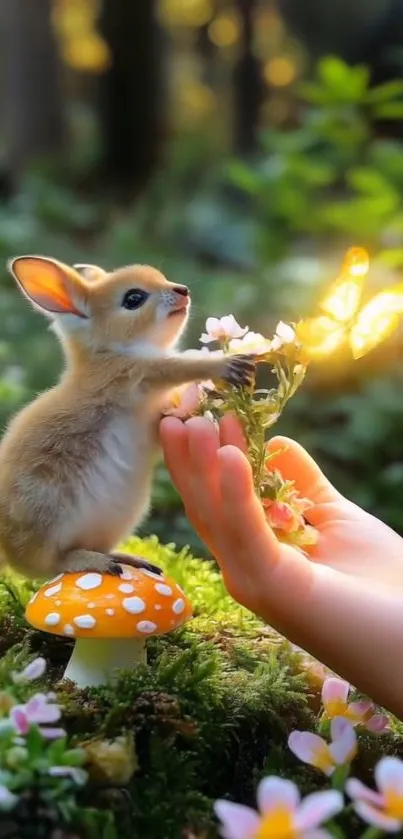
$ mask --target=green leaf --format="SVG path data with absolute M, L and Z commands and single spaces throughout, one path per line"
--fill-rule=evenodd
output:
M 257 173 L 250 167 L 240 161 L 234 160 L 229 163 L 226 168 L 226 174 L 229 181 L 235 186 L 252 195 L 256 194 L 260 186 L 260 179 Z
M 379 105 L 374 108 L 374 113 L 376 117 L 386 119 L 403 119 L 403 101 L 398 101 L 394 102 L 389 102 L 383 103 Z
M 348 171 L 347 179 L 351 186 L 360 192 L 371 194 L 388 193 L 394 193 L 394 190 L 388 180 L 382 176 L 380 172 L 368 167 L 358 167 Z
M 43 756 L 44 748 L 44 740 L 37 726 L 31 726 L 31 727 L 26 737 L 26 742 L 29 753 L 31 759 L 35 760 L 40 758 Z
M 399 79 L 396 79 L 375 87 L 367 92 L 365 99 L 367 103 L 372 104 L 385 103 L 397 97 L 403 96 L 403 80 Z

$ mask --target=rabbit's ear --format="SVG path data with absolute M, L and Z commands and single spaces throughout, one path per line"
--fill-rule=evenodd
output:
M 14 258 L 8 262 L 8 269 L 16 280 L 22 291 L 32 303 L 44 313 L 49 316 L 60 314 L 73 314 L 84 318 L 88 317 L 86 307 L 88 293 L 85 283 L 74 269 L 62 263 L 47 257 L 28 255 Z
M 100 267 L 92 264 L 74 264 L 73 267 L 84 279 L 90 282 L 95 282 L 103 278 L 107 275 L 106 271 Z

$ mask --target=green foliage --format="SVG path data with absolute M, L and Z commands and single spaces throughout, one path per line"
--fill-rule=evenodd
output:
M 228 167 L 228 175 L 232 183 L 250 197 L 253 214 L 257 222 L 261 259 L 273 261 L 283 256 L 295 234 L 308 234 L 324 238 L 330 235 L 347 236 L 379 248 L 383 238 L 401 229 L 403 220 L 400 143 L 375 138 L 374 125 L 382 121 L 403 119 L 403 81 L 397 80 L 370 89 L 368 69 L 364 66 L 350 67 L 337 57 L 329 56 L 319 61 L 315 80 L 300 85 L 301 98 L 309 105 L 304 108 L 299 126 L 292 131 L 268 131 L 263 135 L 261 161 L 255 166 L 235 160 Z

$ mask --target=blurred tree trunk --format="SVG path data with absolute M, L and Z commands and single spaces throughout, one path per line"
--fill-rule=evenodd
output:
M 260 63 L 253 53 L 253 37 L 254 13 L 256 6 L 256 0 L 236 0 L 236 5 L 241 22 L 241 33 L 239 57 L 234 69 L 233 79 L 234 91 L 234 141 L 235 149 L 241 154 L 247 154 L 255 151 L 260 110 L 265 94 L 264 85 L 262 80 Z
M 385 37 L 384 25 L 394 4 L 396 9 L 395 25 L 399 23 L 399 9 L 401 26 L 403 13 L 403 5 L 402 0 L 348 0 L 306 0 L 302 3 L 298 0 L 278 0 L 279 8 L 289 26 L 294 30 L 295 34 L 303 40 L 314 61 L 321 55 L 332 53 L 340 55 L 345 60 L 352 63 L 371 61 L 371 52 L 374 41 L 381 44 Z
M 61 81 L 61 69 L 54 35 L 51 24 L 51 0 L 0 0 L 0 16 L 3 89 L 2 93 L 3 135 L 6 141 L 6 153 L 13 176 L 17 177 L 30 163 L 61 152 L 64 144 L 65 130 Z
M 156 0 L 103 0 L 99 28 L 109 47 L 112 58 L 111 68 L 100 78 L 100 114 L 103 148 L 102 173 L 107 180 L 121 187 L 140 189 L 146 184 L 157 160 L 162 138 L 161 99 L 161 74 L 162 68 L 160 34 L 155 12 Z

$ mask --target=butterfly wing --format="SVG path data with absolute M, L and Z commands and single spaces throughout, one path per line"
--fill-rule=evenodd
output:
M 347 253 L 339 276 L 330 287 L 325 297 L 319 305 L 324 314 L 342 324 L 346 324 L 353 318 L 357 311 L 360 303 L 363 287 L 369 268 L 369 262 L 367 252 L 360 248 L 353 248 Z
M 349 335 L 349 341 L 354 359 L 361 358 L 390 336 L 398 326 L 400 317 L 403 312 L 403 283 L 380 292 L 370 299 L 358 314 Z

